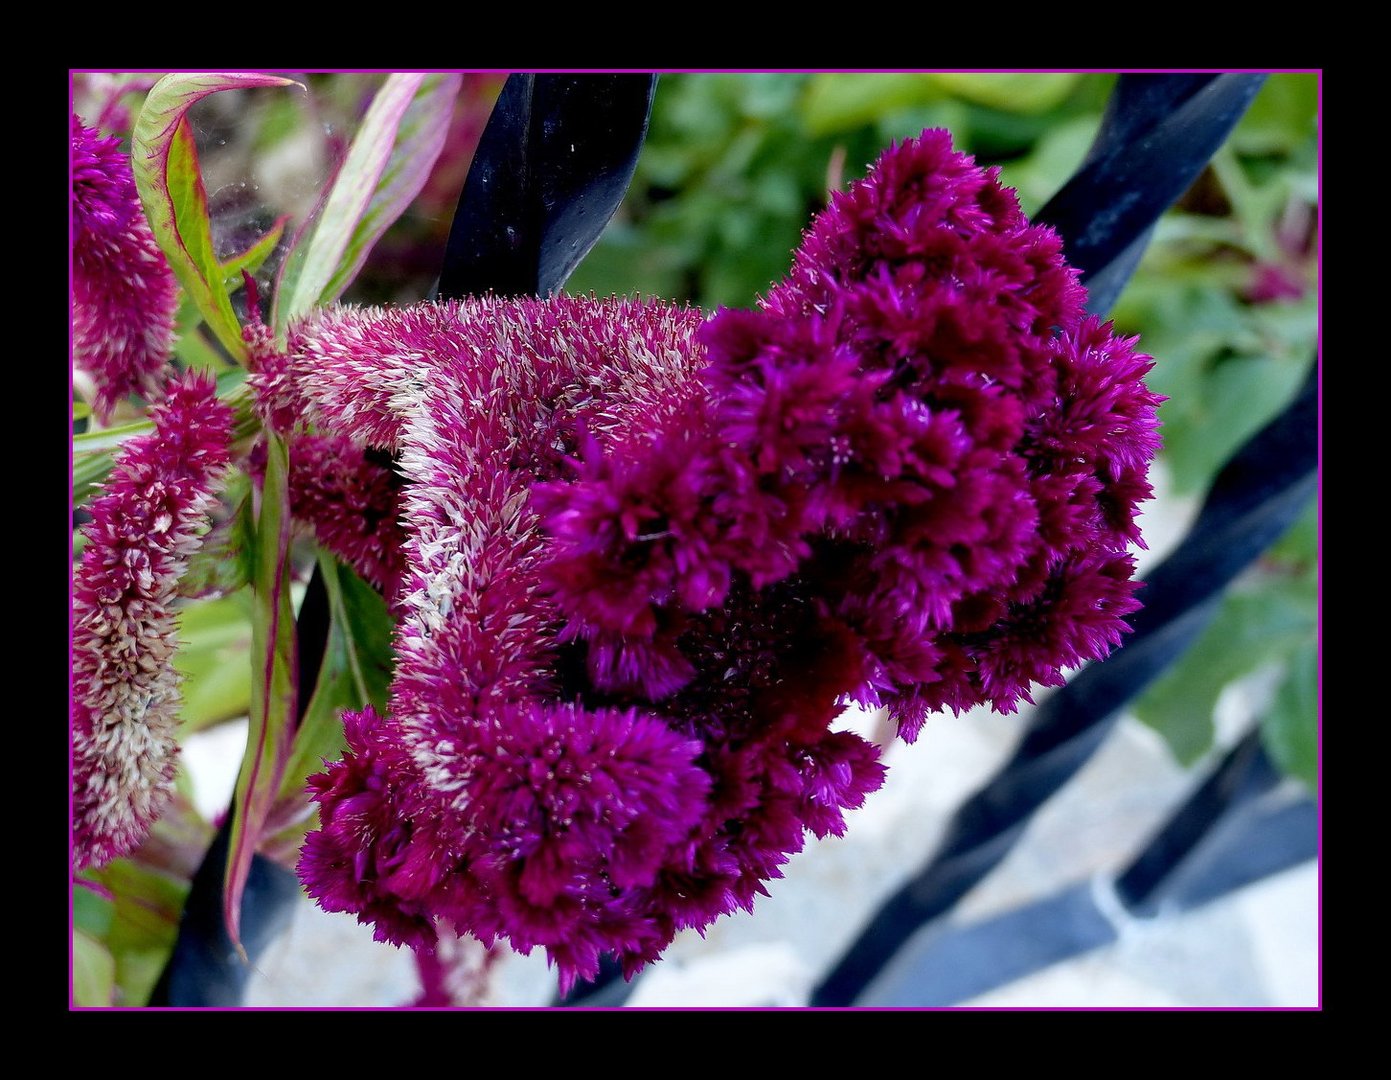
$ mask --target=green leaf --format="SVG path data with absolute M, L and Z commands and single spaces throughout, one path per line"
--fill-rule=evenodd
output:
M 204 333 L 204 321 L 201 313 L 193 302 L 185 296 L 175 317 L 175 355 L 186 367 L 215 373 L 227 369 L 227 360 L 211 343 Z
M 85 455 L 113 451 L 129 438 L 152 431 L 155 426 L 148 419 L 104 428 L 97 431 L 85 432 L 73 437 L 73 453 L 79 457 Z
M 251 581 L 254 574 L 255 522 L 250 478 L 244 473 L 233 473 L 222 498 L 234 507 L 230 516 L 214 525 L 212 531 L 203 537 L 198 549 L 190 558 L 188 567 L 178 586 L 180 595 L 195 598 L 215 594 L 229 594 L 235 592 Z
M 110 952 L 98 941 L 79 930 L 73 930 L 72 953 L 73 963 L 72 981 L 73 1003 L 82 1007 L 103 1007 L 112 1005 L 115 991 L 115 962 Z
M 212 839 L 212 831 L 186 797 L 176 794 L 163 816 L 153 826 L 150 837 L 134 852 L 86 874 L 109 894 L 109 900 L 79 888 L 74 899 L 74 922 L 85 932 L 101 941 L 115 960 L 116 1005 L 137 1006 L 145 1004 L 173 948 L 192 877 Z
M 98 491 L 113 467 L 112 456 L 108 453 L 97 453 L 74 458 L 72 483 L 73 487 L 72 498 L 74 507 L 82 505 L 86 502 Z
M 113 916 L 113 905 L 111 900 L 86 886 L 75 884 L 71 890 L 72 904 L 72 919 L 74 927 L 97 939 L 104 939 L 110 930 Z M 84 876 L 90 878 L 90 874 Z
M 1319 507 L 1316 500 L 1278 542 L 1268 551 L 1268 557 L 1304 570 L 1310 570 L 1316 566 L 1318 555 Z
M 174 665 L 184 679 L 181 689 L 183 702 L 180 712 L 180 738 L 219 722 L 249 714 L 251 693 L 248 677 L 252 632 L 249 595 L 243 591 L 234 595 L 188 605 L 181 610 L 180 635 L 183 643 L 174 658 Z
M 1186 765 L 1195 762 L 1211 747 L 1214 733 L 1213 716 L 1219 695 L 1228 684 L 1252 672 L 1263 664 L 1282 659 L 1308 640 L 1317 619 L 1303 582 L 1273 580 L 1254 591 L 1228 594 L 1212 624 L 1191 648 L 1134 704 L 1135 714 L 1161 734 L 1178 760 Z
M 152 231 L 181 285 L 227 351 L 241 363 L 246 357 L 239 326 L 231 305 L 222 270 L 213 247 L 206 192 L 198 162 L 194 137 L 186 114 L 202 98 L 220 91 L 247 87 L 296 85 L 290 80 L 266 75 L 238 73 L 170 74 L 159 80 L 146 99 L 132 135 L 132 163 L 136 185 Z
M 1028 114 L 1043 113 L 1061 104 L 1073 90 L 1081 76 L 1068 73 L 1043 74 L 1033 73 L 956 73 L 934 73 L 926 77 L 956 97 L 1003 111 Z
M 394 665 L 392 646 L 394 623 L 380 594 L 351 570 L 326 553 L 320 555 L 319 565 L 328 596 L 331 622 L 324 658 L 314 692 L 296 735 L 272 817 L 276 833 L 262 849 L 275 858 L 290 859 L 297 852 L 314 814 L 306 793 L 306 778 L 322 769 L 324 761 L 337 758 L 345 746 L 341 718 L 344 709 L 358 710 L 369 704 L 384 712 Z
M 389 75 L 375 97 L 332 184 L 307 243 L 296 242 L 286 258 L 276 292 L 275 325 L 282 329 L 292 317 L 338 298 L 355 277 L 376 242 L 422 189 L 443 146 L 461 77 L 456 74 L 398 74 Z
M 92 413 L 91 406 L 84 402 L 75 400 L 72 404 L 72 421 L 88 418 Z
M 1211 367 L 1190 390 L 1190 400 L 1181 402 L 1174 396 L 1159 411 L 1164 433 L 1166 459 L 1173 470 L 1176 489 L 1183 492 L 1202 489 L 1226 459 L 1292 397 L 1304 374 L 1302 366 L 1278 362 L 1258 355 L 1224 358 Z
M 1318 789 L 1319 683 L 1317 642 L 1309 640 L 1296 652 L 1273 704 L 1264 721 L 1262 733 L 1268 751 L 1284 772 L 1297 778 L 1315 793 Z
M 890 110 L 904 106 L 924 104 L 941 98 L 942 90 L 929 75 L 914 73 L 869 73 L 853 74 L 819 73 L 808 84 L 801 106 L 802 120 L 809 134 L 818 136 L 848 131 L 872 122 Z
M 252 635 L 252 694 L 248 743 L 235 791 L 224 894 L 224 915 L 230 940 L 240 949 L 240 918 L 241 900 L 255 850 L 262 837 L 268 813 L 279 788 L 294 731 L 297 694 L 296 639 L 289 578 L 291 527 L 288 484 L 288 456 L 284 441 L 267 432 L 267 464 L 258 523 Z

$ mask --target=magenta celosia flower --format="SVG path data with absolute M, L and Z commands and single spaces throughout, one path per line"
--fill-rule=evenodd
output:
M 78 868 L 99 864 L 131 850 L 143 838 L 170 794 L 175 764 L 179 677 L 171 662 L 177 643 L 176 587 L 203 530 L 221 472 L 228 461 L 232 417 L 230 408 L 216 399 L 212 380 L 192 374 L 170 384 L 169 395 L 151 410 L 154 432 L 125 442 L 102 495 L 87 506 L 93 520 L 83 528 L 87 541 L 74 581 L 72 677 L 74 856 Z
M 875 746 L 830 726 L 849 700 L 886 706 L 910 741 L 930 710 L 988 703 L 1002 711 L 1117 643 L 1135 603 L 1128 546 L 1157 438 L 1147 359 L 1082 312 L 1083 295 L 1052 231 L 1028 225 L 1011 194 L 936 132 L 894 148 L 812 225 L 788 278 L 754 311 L 723 311 L 703 325 L 697 313 L 627 300 L 471 301 L 390 311 L 326 310 L 292 327 L 286 355 L 267 354 L 256 378 L 265 409 L 285 428 L 316 428 L 395 452 L 404 480 L 405 571 L 391 712 L 348 717 L 349 753 L 313 783 L 323 822 L 306 844 L 300 875 L 326 908 L 356 912 L 382 939 L 430 948 L 438 918 L 485 941 L 546 948 L 564 983 L 592 975 L 606 952 L 631 971 L 657 956 L 675 933 L 751 904 L 807 835 L 834 835 L 884 776 Z
M 73 345 L 75 365 L 90 374 L 97 388 L 93 408 L 104 420 L 117 403 L 133 392 L 154 399 L 160 392 L 172 344 L 177 295 L 176 281 L 152 234 L 137 195 L 130 162 L 115 138 L 104 138 L 72 116 Z
M 607 657 L 659 638 L 658 628 L 722 604 L 727 585 L 744 578 L 757 590 L 783 580 L 810 612 L 849 634 L 860 654 L 858 678 L 840 691 L 866 703 L 888 705 L 911 740 L 929 709 L 989 703 L 1007 712 L 1037 683 L 1058 684 L 1061 669 L 1104 655 L 1126 629 L 1121 618 L 1135 608 L 1128 543 L 1137 539 L 1134 505 L 1149 495 L 1144 472 L 1157 447 L 1156 397 L 1140 381 L 1150 362 L 1082 312 L 1084 297 L 1052 231 L 1029 225 L 995 177 L 952 150 L 946 133 L 930 133 L 885 153 L 872 172 L 817 219 L 796 256 L 793 271 L 756 312 L 721 311 L 702 332 L 710 360 L 690 410 L 664 427 L 621 439 L 608 459 L 588 461 L 576 486 L 549 485 L 542 492 L 557 545 L 545 574 L 569 620 L 567 632 L 587 640 L 595 678 L 616 691 Z
M 292 516 L 311 524 L 318 542 L 354 569 L 362 578 L 382 592 L 389 605 L 393 602 L 406 569 L 403 552 L 404 534 L 399 519 L 401 510 L 399 478 L 383 454 L 363 448 L 344 438 L 328 436 L 305 436 L 292 441 L 289 454 L 289 487 Z

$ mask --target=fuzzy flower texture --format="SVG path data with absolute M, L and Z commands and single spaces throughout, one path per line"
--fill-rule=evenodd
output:
M 172 793 L 177 749 L 179 677 L 171 661 L 178 644 L 175 599 L 178 585 L 198 544 L 223 471 L 229 460 L 232 409 L 216 399 L 213 380 L 191 374 L 171 384 L 167 398 L 152 409 L 154 432 L 129 440 L 102 494 L 89 505 L 92 520 L 83 528 L 88 541 L 74 577 L 72 687 L 73 709 L 73 850 L 77 868 L 99 865 L 132 849 L 141 841 Z
M 1084 295 L 1052 231 L 1028 224 L 1012 194 L 936 131 L 885 152 L 867 178 L 836 198 L 806 234 L 789 276 L 754 310 L 697 311 L 637 300 L 474 300 L 393 310 L 326 309 L 294 326 L 286 354 L 254 349 L 263 411 L 277 427 L 324 432 L 397 457 L 402 536 L 394 586 L 398 666 L 388 711 L 346 714 L 347 753 L 310 782 L 321 816 L 301 855 L 301 879 L 326 909 L 355 912 L 382 939 L 430 950 L 442 924 L 523 950 L 544 947 L 567 987 L 613 954 L 629 973 L 657 957 L 676 933 L 750 906 L 807 835 L 834 835 L 884 776 L 876 747 L 833 723 L 849 702 L 885 707 L 911 742 L 930 712 L 989 704 L 1003 712 L 1118 644 L 1137 605 L 1129 553 L 1157 439 L 1156 398 L 1141 381 L 1151 361 L 1083 311 Z
M 120 150 L 117 137 L 103 138 L 73 115 L 71 130 L 73 268 L 72 317 L 74 363 L 90 375 L 95 385 L 94 410 L 105 420 L 116 404 L 133 392 L 154 398 L 160 394 L 174 335 L 177 288 L 172 271 L 154 239 L 138 197 L 129 157 Z

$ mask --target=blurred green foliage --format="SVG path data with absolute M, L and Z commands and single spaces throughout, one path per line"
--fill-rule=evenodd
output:
M 856 178 L 887 144 L 935 126 L 950 129 L 957 146 L 1000 168 L 1027 212 L 1034 213 L 1083 161 L 1115 76 L 1052 74 L 872 73 L 852 74 L 669 75 L 659 82 L 649 135 L 629 197 L 606 235 L 570 280 L 570 292 L 632 293 L 682 299 L 707 308 L 749 305 L 785 272 L 802 230 L 835 189 Z M 1121 330 L 1142 335 L 1144 349 L 1158 358 L 1150 384 L 1169 399 L 1162 409 L 1168 485 L 1179 496 L 1199 498 L 1228 456 L 1287 403 L 1312 363 L 1317 339 L 1318 79 L 1309 73 L 1273 75 L 1212 165 L 1160 224 L 1141 267 L 1112 314 Z M 1313 785 L 1317 767 L 1317 522 L 1313 507 L 1299 527 L 1231 589 L 1210 631 L 1135 705 L 1138 715 L 1162 734 L 1180 761 L 1194 762 L 1213 746 L 1216 699 L 1232 681 L 1271 666 L 1280 666 L 1279 688 L 1264 715 L 1269 750 L 1286 769 Z

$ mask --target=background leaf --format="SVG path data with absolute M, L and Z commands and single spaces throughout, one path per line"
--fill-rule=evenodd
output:
M 1228 684 L 1283 656 L 1289 656 L 1313 635 L 1317 620 L 1316 602 L 1296 586 L 1286 583 L 1282 586 L 1232 594 L 1226 599 L 1210 625 L 1187 654 L 1154 683 L 1133 708 L 1137 716 L 1164 736 L 1176 758 L 1185 765 L 1193 764 L 1211 748 L 1214 734 L 1213 719 L 1219 696 Z
M 180 738 L 222 721 L 248 715 L 251 704 L 251 690 L 248 678 L 252 639 L 251 597 L 243 590 L 229 596 L 190 604 L 181 610 L 180 634 L 183 644 L 174 657 L 175 667 L 184 678 L 181 690 L 183 702 L 180 712 Z
M 76 1005 L 86 1007 L 111 1006 L 115 989 L 115 962 L 109 951 L 96 939 L 81 931 L 74 929 L 72 939 L 73 963 L 73 1000 Z
M 1317 641 L 1307 641 L 1293 656 L 1284 681 L 1266 718 L 1262 731 L 1266 746 L 1271 755 L 1285 772 L 1298 778 L 1312 791 L 1318 791 L 1319 765 L 1319 659 Z
M 453 103 L 461 82 L 458 74 L 417 74 L 388 75 L 360 125 L 306 241 L 299 239 L 285 261 L 276 294 L 276 325 L 280 327 L 312 307 L 335 301 L 351 282 L 379 238 L 422 189 L 443 146 Z
M 1073 90 L 1080 76 L 1068 73 L 1039 74 L 1035 73 L 963 73 L 941 72 L 928 76 L 934 83 L 966 100 L 1010 112 L 1029 113 L 1045 112 L 1059 105 Z
M 815 137 L 849 130 L 874 121 L 889 111 L 911 105 L 920 105 L 943 98 L 943 90 L 928 73 L 882 73 L 848 74 L 819 73 L 811 77 L 800 111 L 808 132 Z
M 153 233 L 179 281 L 223 346 L 236 360 L 245 362 L 245 350 L 213 244 L 207 198 L 191 127 L 186 119 L 189 108 L 210 94 L 236 88 L 294 85 L 291 80 L 265 75 L 238 73 L 202 74 L 171 74 L 159 80 L 146 99 L 132 136 L 132 163 L 137 188 Z
M 656 75 L 549 75 L 513 74 L 506 83 L 476 150 L 451 231 L 438 292 L 444 300 L 492 291 L 505 296 L 555 294 L 597 240 L 627 192 L 646 132 Z

